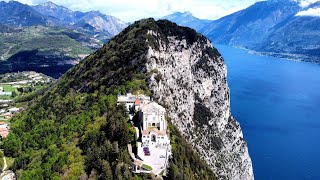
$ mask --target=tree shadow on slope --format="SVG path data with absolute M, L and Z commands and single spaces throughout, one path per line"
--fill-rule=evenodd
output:
M 58 78 L 72 67 L 74 65 L 66 63 L 65 62 L 72 59 L 68 57 L 64 56 L 59 56 L 48 53 L 43 53 L 37 50 L 31 50 L 29 51 L 22 51 L 12 56 L 6 61 L 0 61 L 0 74 L 9 73 L 9 72 L 30 71 L 34 71 L 39 72 L 52 77 L 54 78 Z

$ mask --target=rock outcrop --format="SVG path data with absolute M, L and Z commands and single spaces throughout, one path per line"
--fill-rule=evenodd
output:
M 226 68 L 223 59 L 219 53 L 205 37 L 188 28 L 179 27 L 172 23 L 167 21 L 157 21 L 158 30 L 148 30 L 148 41 L 152 41 L 152 46 L 149 46 L 146 64 L 146 69 L 151 75 L 149 83 L 149 87 L 153 93 L 153 98 L 165 107 L 172 122 L 176 125 L 186 138 L 196 149 L 217 174 L 220 179 L 253 179 L 253 173 L 251 161 L 245 141 L 239 124 L 232 116 L 230 112 L 230 97 L 229 90 L 226 78 Z M 175 31 L 168 31 L 161 27 L 174 26 Z

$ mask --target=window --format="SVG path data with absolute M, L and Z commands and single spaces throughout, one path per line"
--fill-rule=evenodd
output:
M 155 117 L 153 117 L 153 121 L 155 121 Z
M 164 137 L 161 137 L 161 139 L 164 139 Z
M 152 127 L 155 127 L 155 123 L 152 123 Z
M 143 138 L 146 138 L 146 136 L 143 136 Z
M 148 127 L 151 127 L 151 123 L 148 123 Z

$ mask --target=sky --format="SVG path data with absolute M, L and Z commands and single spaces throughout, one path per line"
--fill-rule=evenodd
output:
M 202 19 L 209 19 L 213 20 L 218 18 L 232 13 L 245 8 L 251 5 L 260 0 L 50 0 L 58 5 L 62 5 L 72 10 L 87 11 L 94 10 L 98 10 L 105 14 L 112 15 L 121 19 L 126 22 L 130 22 L 144 18 L 151 17 L 159 18 L 176 12 L 182 12 L 189 11 L 195 16 Z M 48 0 L 17 0 L 25 4 L 34 5 L 45 2 Z
M 72 10 L 86 11 L 97 10 L 105 14 L 112 15 L 126 22 L 132 22 L 139 19 L 151 17 L 158 18 L 171 14 L 175 12 L 184 12 L 188 11 L 192 13 L 195 17 L 202 19 L 207 19 L 214 20 L 245 8 L 257 2 L 263 0 L 50 0 L 56 4 L 64 6 Z M 17 0 L 22 3 L 30 5 L 34 5 L 43 3 L 48 0 Z M 298 1 L 303 8 L 310 4 L 318 0 L 291 0 L 294 1 Z M 320 10 L 311 10 L 311 13 L 319 13 L 320 15 Z

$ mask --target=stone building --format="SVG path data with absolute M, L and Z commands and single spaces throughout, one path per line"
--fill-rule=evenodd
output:
M 142 123 L 142 143 L 146 144 L 165 145 L 163 146 L 170 144 L 170 142 L 166 132 L 167 130 L 167 122 L 165 118 L 166 111 L 165 108 L 155 102 L 150 102 L 147 104 L 143 104 L 141 107 L 139 116 Z

